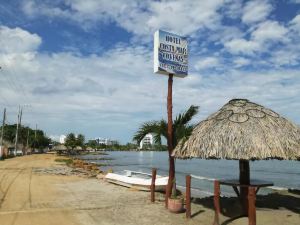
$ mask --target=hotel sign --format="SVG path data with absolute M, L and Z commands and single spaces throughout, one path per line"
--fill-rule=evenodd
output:
M 187 38 L 179 36 L 175 34 L 169 33 L 161 30 L 157 30 L 154 35 L 154 73 L 164 74 L 167 75 L 172 74 L 178 77 L 184 77 L 188 75 L 188 49 Z

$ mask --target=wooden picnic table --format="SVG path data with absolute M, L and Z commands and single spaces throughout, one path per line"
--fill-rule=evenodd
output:
M 237 179 L 231 179 L 229 180 L 215 180 L 214 183 L 214 197 L 215 215 L 214 224 L 212 225 L 220 225 L 219 221 L 220 207 L 220 186 L 222 185 L 231 186 L 237 195 L 240 199 L 243 207 L 243 214 L 240 216 L 244 216 L 248 217 L 249 225 L 256 225 L 256 208 L 255 203 L 256 199 L 256 195 L 260 188 L 265 187 L 273 186 L 274 184 L 270 182 L 258 180 L 250 180 L 249 184 L 241 184 L 239 180 Z M 238 188 L 239 186 L 240 190 Z

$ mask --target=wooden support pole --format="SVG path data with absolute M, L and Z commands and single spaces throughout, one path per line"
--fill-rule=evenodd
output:
M 256 200 L 256 191 L 255 187 L 249 187 L 248 194 L 248 217 L 249 225 L 256 225 L 256 208 L 255 204 Z
M 169 74 L 168 83 L 168 87 L 167 106 L 168 121 L 167 132 L 167 143 L 168 147 L 169 163 L 169 174 L 168 185 L 166 186 L 165 205 L 166 209 L 168 206 L 168 199 L 171 195 L 173 185 L 175 185 L 174 179 L 175 177 L 175 160 L 173 156 L 172 157 L 173 145 L 173 129 L 172 110 L 172 94 L 173 78 L 173 74 Z
M 249 161 L 247 160 L 239 160 L 240 177 L 239 178 L 240 184 L 249 185 L 250 183 L 250 170 Z M 240 189 L 240 200 L 242 205 L 243 215 L 246 216 L 248 215 L 248 187 L 246 186 L 241 186 Z
M 168 201 L 169 197 L 171 194 L 171 192 L 169 191 L 171 191 L 169 187 L 170 183 L 169 181 L 167 185 L 166 184 L 165 193 L 165 208 L 168 208 Z
M 215 214 L 214 221 L 213 225 L 217 225 L 221 224 L 219 222 L 219 215 L 221 210 L 220 209 L 220 184 L 218 180 L 215 180 L 214 183 L 214 202 Z
M 188 175 L 186 177 L 186 218 L 191 218 L 191 177 L 192 176 Z
M 153 168 L 152 171 L 152 179 L 150 188 L 151 192 L 151 202 L 155 202 L 155 188 L 156 172 L 157 172 L 156 168 Z

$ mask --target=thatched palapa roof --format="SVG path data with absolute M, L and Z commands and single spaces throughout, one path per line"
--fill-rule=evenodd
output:
M 272 158 L 300 160 L 300 131 L 299 127 L 281 116 L 275 112 L 260 105 L 251 102 L 245 99 L 233 99 L 226 104 L 218 111 L 210 116 L 205 120 L 200 122 L 194 129 L 187 141 L 179 143 L 173 151 L 173 156 L 180 158 L 190 158 L 194 157 L 205 158 L 234 159 L 243 159 L 247 160 L 254 159 L 265 159 Z
M 79 151 L 83 150 L 81 146 L 76 146 L 74 150 Z
M 87 151 L 91 151 L 94 150 L 92 147 L 88 146 L 86 149 Z
M 53 148 L 53 149 L 57 151 L 66 151 L 67 149 L 68 148 L 64 145 L 58 145 Z

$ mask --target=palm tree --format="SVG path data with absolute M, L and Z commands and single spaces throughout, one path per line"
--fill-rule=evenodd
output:
M 191 105 L 187 111 L 183 113 L 178 115 L 173 122 L 173 147 L 175 148 L 179 141 L 187 139 L 191 135 L 194 125 L 188 124 L 191 120 L 198 112 L 199 107 Z M 153 133 L 154 137 L 153 137 L 155 144 L 161 144 L 161 138 L 164 137 L 167 139 L 167 122 L 163 119 L 159 121 L 154 121 L 146 122 L 140 126 L 139 130 L 136 133 L 133 138 L 134 141 L 141 142 L 144 137 L 149 133 Z M 175 175 L 175 163 L 174 158 L 172 155 L 172 150 L 168 152 L 169 158 L 169 192 L 167 193 L 171 193 L 172 188 Z

